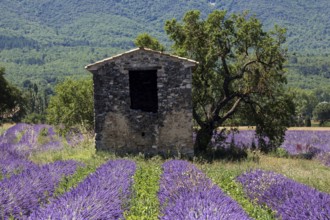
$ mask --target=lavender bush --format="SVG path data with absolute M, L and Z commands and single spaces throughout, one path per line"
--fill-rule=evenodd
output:
M 53 195 L 56 188 L 63 176 L 72 175 L 76 170 L 78 163 L 74 161 L 59 161 L 54 163 L 41 166 L 36 166 L 32 169 L 28 169 L 17 175 L 13 175 L 12 177 L 0 181 L 0 219 L 8 219 L 13 216 L 16 219 L 23 219 L 29 216 L 31 212 L 47 202 Z
M 11 127 L 4 132 L 0 137 L 0 145 L 3 144 L 8 143 L 13 144 L 18 142 L 19 135 L 26 130 L 29 126 L 28 124 L 20 123 L 13 126 Z
M 31 125 L 20 123 L 8 129 L 5 133 L 0 136 L 0 150 L 4 144 L 10 144 L 10 150 L 8 147 L 7 149 L 26 158 L 34 151 L 43 151 L 51 149 L 59 149 L 63 147 L 60 141 L 59 142 L 59 137 L 55 133 L 53 127 L 46 125 Z
M 161 207 L 161 215 L 160 219 L 206 219 L 210 220 L 227 219 L 250 219 L 241 207 L 232 199 L 224 194 L 219 187 L 212 183 L 212 181 L 206 177 L 203 173 L 194 166 L 188 162 L 179 160 L 174 160 L 163 163 L 163 169 L 164 171 L 160 181 L 160 187 L 158 195 Z
M 292 130 L 287 131 L 285 136 L 285 140 L 281 146 L 283 148 L 287 150 L 291 154 L 298 154 L 303 153 L 308 151 L 312 146 L 322 151 L 326 152 L 330 152 L 330 131 L 308 131 Z M 229 146 L 232 142 L 235 146 L 244 148 L 245 147 L 251 147 L 252 144 L 258 145 L 257 139 L 255 137 L 255 131 L 251 130 L 242 130 L 238 132 L 231 132 L 227 135 L 222 144 L 222 146 Z M 213 143 L 217 146 L 221 146 L 216 141 L 218 137 L 219 133 L 216 133 L 213 137 Z
M 84 140 L 84 136 L 77 130 L 70 130 L 66 135 L 66 137 L 65 138 L 67 143 L 71 146 L 75 146 L 79 144 Z
M 36 165 L 29 161 L 28 158 L 33 152 L 37 152 L 51 150 L 60 150 L 63 146 L 60 136 L 55 133 L 54 128 L 48 125 L 32 125 L 20 123 L 6 130 L 0 137 L 0 180 L 13 174 L 16 174 L 28 169 L 33 169 Z M 70 138 L 69 144 L 75 145 L 83 140 L 82 134 L 71 135 L 71 136 L 66 138 Z
M 283 220 L 290 219 L 310 219 L 308 220 L 330 219 L 330 195 L 322 192 L 317 191 L 317 190 L 287 178 L 284 176 L 270 171 L 254 170 L 241 175 L 237 179 L 243 186 L 245 191 L 250 198 L 260 204 L 265 204 L 277 212 L 277 216 Z
M 0 174 L 1 174 L 5 177 L 9 176 L 13 174 L 16 174 L 28 169 L 33 169 L 38 166 L 37 165 L 28 160 L 14 151 L 11 151 L 11 144 L 4 144 L 0 145 Z
M 39 209 L 32 214 L 29 219 L 33 220 L 38 219 L 119 219 L 123 219 L 123 213 L 127 206 L 131 193 L 131 189 L 133 182 L 133 176 L 137 167 L 134 162 L 127 160 L 116 160 L 114 161 L 110 161 L 98 168 L 96 172 L 90 175 L 81 183 L 77 187 L 54 200 L 47 206 Z
M 53 127 L 49 125 L 42 124 L 32 125 L 20 123 L 10 128 L 0 136 L 0 146 L 3 144 L 11 144 L 13 150 L 17 150 L 18 153 L 24 156 L 28 156 L 32 151 L 43 151 L 53 149 L 61 149 L 63 146 L 62 142 L 63 142 L 62 138 L 55 132 Z M 64 139 L 68 145 L 73 146 L 78 144 L 82 142 L 84 138 L 82 134 L 78 132 L 70 132 Z
M 31 169 L 38 167 L 27 159 L 28 155 L 32 145 L 34 138 L 28 139 L 26 134 L 31 130 L 31 126 L 26 124 L 18 124 L 8 129 L 8 130 L 0 136 L 0 176 L 3 176 L 0 179 L 11 176 L 13 174 L 17 174 L 25 170 Z
M 249 131 L 241 131 L 237 132 L 231 132 L 227 134 L 225 134 L 225 137 L 220 137 L 218 132 L 213 135 L 212 141 L 212 145 L 217 148 L 221 147 L 224 148 L 228 148 L 232 146 L 233 146 L 237 147 L 241 149 L 249 148 L 253 145 L 257 144 L 257 140 L 255 137 L 255 132 Z
M 321 152 L 330 152 L 330 131 L 287 131 L 286 133 L 285 140 L 281 147 L 287 150 L 291 155 L 304 154 L 309 154 L 315 152 L 314 154 L 317 154 Z

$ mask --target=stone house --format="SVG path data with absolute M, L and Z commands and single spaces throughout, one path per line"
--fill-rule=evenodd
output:
M 95 141 L 97 150 L 108 150 L 118 154 L 135 153 L 172 155 L 181 154 L 191 156 L 193 155 L 192 119 L 192 99 L 191 95 L 192 81 L 192 72 L 198 63 L 195 61 L 180 57 L 145 48 L 137 48 L 126 52 L 97 62 L 84 67 L 93 74 L 94 90 L 95 132 Z

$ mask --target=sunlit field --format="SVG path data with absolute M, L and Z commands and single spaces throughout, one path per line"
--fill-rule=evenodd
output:
M 162 158 L 158 156 L 146 158 L 142 155 L 119 157 L 108 152 L 96 152 L 92 135 L 74 131 L 60 135 L 57 129 L 48 125 L 37 125 L 19 124 L 0 127 L 0 219 L 330 219 L 330 130 L 310 131 L 289 130 L 286 135 L 286 140 L 278 151 L 265 155 L 250 147 L 256 144 L 252 130 L 244 129 L 240 133 L 230 134 L 222 144 L 216 142 L 214 137 L 214 146 L 226 148 L 235 147 L 246 152 L 246 156 L 236 160 L 229 158 L 194 158 L 188 161 L 182 158 Z

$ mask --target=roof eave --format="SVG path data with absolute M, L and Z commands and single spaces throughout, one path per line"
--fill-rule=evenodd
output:
M 141 50 L 143 50 L 151 52 L 156 53 L 174 58 L 185 61 L 189 64 L 185 65 L 188 67 L 196 67 L 199 63 L 196 61 L 186 58 L 181 57 L 174 55 L 169 54 L 143 47 L 139 47 L 114 56 L 101 60 L 91 64 L 85 66 L 85 69 L 91 72 L 91 73 L 95 73 L 99 68 L 101 66 L 109 62 L 127 54 L 128 54 Z

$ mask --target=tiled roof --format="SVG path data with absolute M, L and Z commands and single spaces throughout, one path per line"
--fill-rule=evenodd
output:
M 141 50 L 159 54 L 166 56 L 172 57 L 177 59 L 189 62 L 197 65 L 198 63 L 198 62 L 191 59 L 189 59 L 173 55 L 150 49 L 149 48 L 139 47 L 141 48 L 136 48 L 125 52 L 111 57 L 107 58 L 104 59 L 88 65 L 84 68 L 90 71 L 96 70 L 101 66 L 104 64 L 109 62 L 126 55 L 133 53 L 137 51 L 141 51 Z

